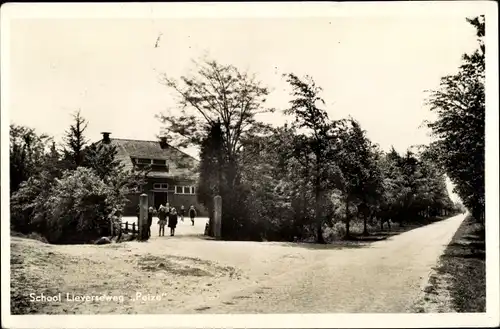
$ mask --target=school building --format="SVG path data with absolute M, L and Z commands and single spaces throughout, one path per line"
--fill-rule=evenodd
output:
M 187 209 L 193 204 L 199 215 L 204 216 L 206 212 L 203 206 L 198 203 L 196 191 L 198 176 L 198 167 L 199 161 L 167 143 L 166 138 L 162 138 L 158 141 L 139 140 L 110 138 L 110 132 L 105 132 L 100 142 L 116 146 L 117 152 L 116 158 L 120 160 L 126 170 L 131 170 L 135 168 L 142 168 L 148 164 L 151 169 L 147 174 L 147 183 L 142 186 L 141 190 L 128 195 L 129 202 L 124 210 L 124 216 L 135 216 L 140 194 L 144 193 L 148 194 L 148 206 L 153 206 L 156 210 L 161 205 L 167 203 L 179 210 L 182 204 Z

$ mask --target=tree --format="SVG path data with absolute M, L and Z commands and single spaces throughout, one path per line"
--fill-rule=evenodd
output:
M 10 201 L 11 211 L 11 226 L 14 230 L 25 233 L 33 231 L 43 232 L 46 216 L 46 206 L 45 201 L 49 195 L 56 178 L 60 178 L 64 169 L 61 164 L 60 155 L 55 146 L 53 141 L 49 151 L 39 155 L 36 164 L 36 171 L 32 171 L 28 179 L 22 182 L 17 190 L 12 192 Z
M 81 116 L 81 112 L 79 109 L 74 115 L 73 113 L 74 122 L 66 132 L 64 137 L 65 147 L 63 151 L 64 153 L 64 157 L 67 162 L 69 168 L 74 169 L 77 167 L 82 165 L 84 160 L 84 150 L 87 143 L 87 139 L 85 138 L 84 133 L 86 129 L 88 124 L 86 120 Z
M 341 173 L 341 182 L 340 187 L 345 205 L 345 214 L 346 236 L 350 236 L 350 223 L 354 214 L 353 208 L 358 208 L 358 214 L 360 205 L 367 206 L 371 202 L 369 193 L 373 193 L 373 198 L 377 190 L 378 177 L 370 177 L 370 174 L 376 174 L 375 169 L 370 162 L 374 160 L 373 157 L 370 143 L 366 137 L 364 132 L 357 121 L 351 118 L 347 121 L 349 125 L 341 131 L 340 138 L 340 149 L 336 156 L 336 162 L 338 163 Z M 365 233 L 367 227 L 365 223 Z
M 205 60 L 200 63 L 196 63 L 196 73 L 190 76 L 182 76 L 179 82 L 166 75 L 163 76 L 163 83 L 177 94 L 180 107 L 180 114 L 160 115 L 160 119 L 165 125 L 170 134 L 172 141 L 180 147 L 191 145 L 201 146 L 206 136 L 206 132 L 219 122 L 222 135 L 221 155 L 225 164 L 221 169 L 221 181 L 226 185 L 223 190 L 230 191 L 223 196 L 222 238 L 228 238 L 243 230 L 241 226 L 245 224 L 244 214 L 235 205 L 239 204 L 242 191 L 239 191 L 241 174 L 239 159 L 243 146 L 243 142 L 262 132 L 268 127 L 256 119 L 256 115 L 273 111 L 263 107 L 269 91 L 250 74 L 241 72 L 235 67 L 231 65 L 222 65 L 212 60 Z
M 358 155 L 360 157 L 362 169 L 362 175 L 360 176 L 361 194 L 360 203 L 358 209 L 358 216 L 362 214 L 363 220 L 363 234 L 368 236 L 368 229 L 367 224 L 369 219 L 371 220 L 378 208 L 384 191 L 382 169 L 380 166 L 380 162 L 381 152 L 376 145 L 372 144 L 370 140 L 366 136 L 365 131 L 361 130 L 360 124 L 356 122 L 355 128 L 360 138 L 361 146 Z
M 284 75 L 292 88 L 290 107 L 285 112 L 285 114 L 295 116 L 295 121 L 292 126 L 305 131 L 305 133 L 296 137 L 295 142 L 295 152 L 297 160 L 304 159 L 303 166 L 312 168 L 310 178 L 314 187 L 314 203 L 317 243 L 325 243 L 323 236 L 323 226 L 326 220 L 326 216 L 322 210 L 322 205 L 326 200 L 326 192 L 331 186 L 331 184 L 339 174 L 333 161 L 335 141 L 335 131 L 339 122 L 331 122 L 325 110 L 318 106 L 325 103 L 320 96 L 322 89 L 316 85 L 312 78 L 306 76 L 304 81 L 293 74 Z M 300 156 L 302 152 L 306 154 L 305 158 Z M 309 156 L 311 159 L 311 164 L 309 164 Z
M 471 19 L 467 19 L 477 30 L 479 48 L 473 53 L 463 55 L 463 62 L 457 74 L 441 78 L 440 89 L 432 91 L 428 99 L 430 110 L 436 113 L 438 117 L 436 121 L 426 123 L 438 141 L 434 141 L 434 147 L 440 150 L 440 161 L 455 186 L 455 191 L 461 197 L 465 206 L 472 210 L 473 216 L 480 221 L 484 221 L 484 163 L 485 131 L 485 94 L 484 90 L 485 74 L 485 46 L 483 40 L 485 33 L 485 24 L 484 15 Z
M 213 201 L 214 196 L 221 194 L 222 182 L 222 173 L 224 165 L 224 161 L 222 149 L 223 137 L 220 122 L 216 122 L 211 128 L 207 136 L 203 141 L 201 145 L 200 156 L 201 159 L 199 167 L 199 177 L 197 191 L 198 201 L 208 209 L 209 213 L 209 232 L 212 232 L 214 206 Z
M 96 174 L 103 180 L 108 178 L 114 174 L 123 170 L 123 166 L 121 162 L 116 157 L 117 153 L 117 149 L 115 145 L 108 144 L 102 143 L 93 143 L 85 149 L 82 165 L 89 168 L 93 169 Z
M 44 160 L 46 149 L 51 139 L 46 134 L 37 134 L 34 129 L 28 127 L 12 124 L 9 131 L 10 135 L 10 191 L 11 195 L 17 190 L 22 182 L 27 180 L 31 177 L 38 173 Z

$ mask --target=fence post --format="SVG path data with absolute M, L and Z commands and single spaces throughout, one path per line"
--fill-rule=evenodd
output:
M 144 193 L 140 195 L 140 214 L 138 224 L 138 240 L 144 241 L 148 240 L 148 198 L 147 194 Z
M 125 224 L 125 231 L 128 235 L 129 232 L 128 225 L 128 220 Z
M 214 197 L 214 211 L 213 232 L 213 236 L 218 239 L 221 237 L 221 228 L 222 208 L 222 199 L 220 195 L 218 195 Z
M 132 223 L 132 232 L 134 235 L 136 230 L 135 227 L 135 223 L 136 222 Z

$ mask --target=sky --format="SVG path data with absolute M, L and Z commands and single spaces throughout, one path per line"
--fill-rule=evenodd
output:
M 103 131 L 112 132 L 111 137 L 155 140 L 162 126 L 156 115 L 176 106 L 174 94 L 159 82 L 159 72 L 178 78 L 193 69 L 192 60 L 207 55 L 223 64 L 231 64 L 255 74 L 258 79 L 272 91 L 268 99 L 268 106 L 278 108 L 278 113 L 262 116 L 261 120 L 280 126 L 289 119 L 279 112 L 287 107 L 290 99 L 288 87 L 281 74 L 310 75 L 323 90 L 325 108 L 332 119 L 351 116 L 358 120 L 370 139 L 387 151 L 392 146 L 401 153 L 412 145 L 429 143 L 428 131 L 420 127 L 424 120 L 434 118 L 425 104 L 426 90 L 437 88 L 441 76 L 456 73 L 463 53 L 472 51 L 476 46 L 475 30 L 461 15 L 405 17 L 387 16 L 309 18 L 305 17 L 269 18 L 75 19 L 13 19 L 10 26 L 9 122 L 28 126 L 60 139 L 72 121 L 72 113 L 79 109 L 88 122 L 87 137 L 92 141 L 100 139 Z M 154 44 L 161 33 L 158 48 Z M 194 150 L 187 152 L 196 155 Z

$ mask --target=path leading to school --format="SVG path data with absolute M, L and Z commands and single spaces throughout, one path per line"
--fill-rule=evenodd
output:
M 23 303 L 37 312 L 52 314 L 120 314 L 229 313 L 405 312 L 417 297 L 431 269 L 463 220 L 464 214 L 455 217 L 397 235 L 386 240 L 364 245 L 343 242 L 330 245 L 325 245 L 267 242 L 217 241 L 202 237 L 207 218 L 199 218 L 192 227 L 188 219 L 179 223 L 175 237 L 158 237 L 157 224 L 153 222 L 152 237 L 147 243 L 134 241 L 107 245 L 48 245 L 35 240 L 11 237 L 11 287 L 17 303 Z M 122 296 L 120 301 L 78 302 L 64 299 L 67 293 L 84 296 Z M 62 301 L 39 303 L 27 302 L 28 294 L 42 292 L 46 295 L 63 293 Z

